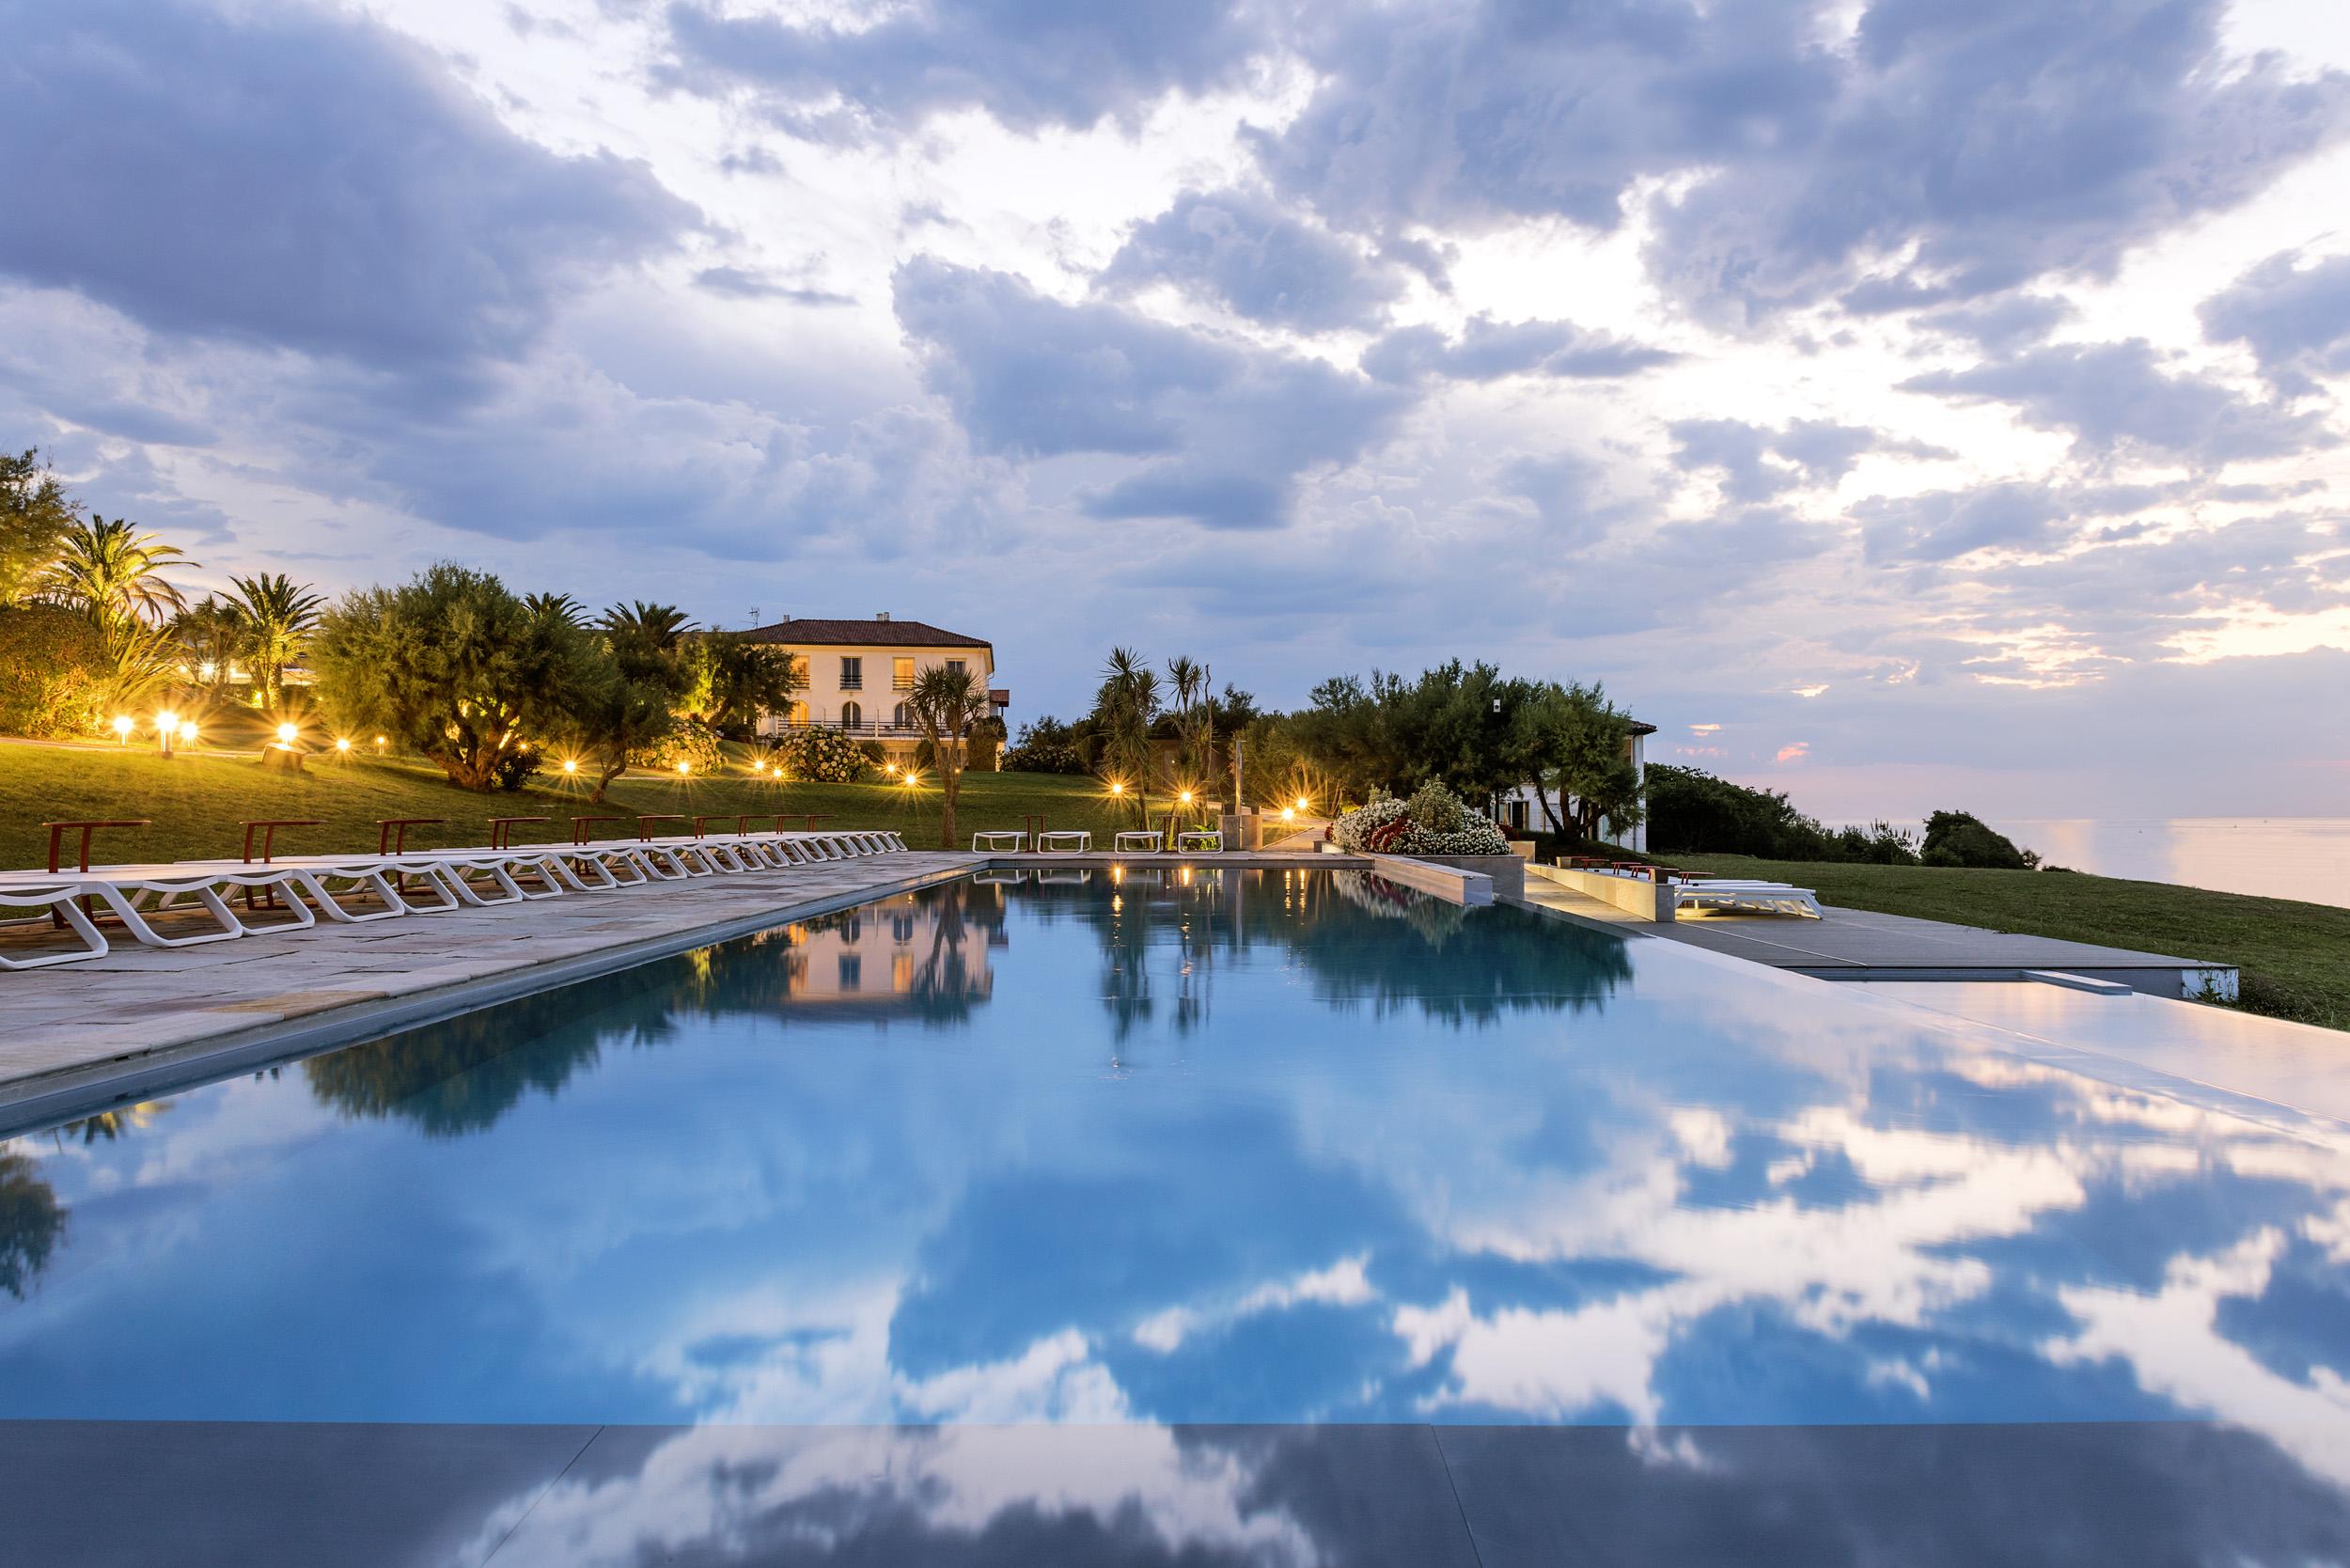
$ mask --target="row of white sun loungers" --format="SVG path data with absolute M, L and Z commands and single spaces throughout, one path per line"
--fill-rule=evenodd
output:
M 266 862 L 212 861 L 98 867 L 86 870 L 0 872 L 0 911 L 54 913 L 85 945 L 79 949 L 18 958 L 0 951 L 0 968 L 28 969 L 102 957 L 110 948 L 89 907 L 101 906 L 140 943 L 164 949 L 204 945 L 250 933 L 227 902 L 235 893 L 267 894 L 284 918 L 265 930 L 308 928 L 321 917 L 337 923 L 352 923 L 819 863 L 907 850 L 896 832 L 760 832 L 711 838 L 676 837 L 583 843 L 279 857 Z M 156 918 L 200 909 L 210 922 L 192 931 L 159 931 Z
M 1775 881 L 1715 877 L 1684 874 L 1668 880 L 1672 890 L 1675 912 L 1685 909 L 1769 913 L 1825 917 L 1815 891 Z M 1646 868 L 1613 867 L 1590 868 L 1596 874 L 1645 878 Z
M 1091 833 L 1084 830 L 1047 830 L 1036 834 L 1036 854 L 1079 854 L 1091 852 Z M 1157 828 L 1118 831 L 1113 838 L 1113 854 L 1160 853 L 1167 849 L 1167 836 Z M 1026 853 L 1029 835 L 1020 830 L 983 830 L 973 834 L 972 853 Z M 1221 852 L 1224 839 L 1219 830 L 1181 830 L 1172 836 L 1176 852 Z

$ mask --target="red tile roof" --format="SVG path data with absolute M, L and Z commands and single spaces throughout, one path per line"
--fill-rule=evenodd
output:
M 744 635 L 753 642 L 776 644 L 919 647 L 968 647 L 993 649 L 989 640 L 953 633 L 920 621 L 895 619 L 827 619 L 804 618 L 789 619 L 755 629 Z

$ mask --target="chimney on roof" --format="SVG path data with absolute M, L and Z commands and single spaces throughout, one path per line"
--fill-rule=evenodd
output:
M 876 614 L 875 619 L 877 622 L 887 623 L 891 619 L 890 612 L 883 611 Z

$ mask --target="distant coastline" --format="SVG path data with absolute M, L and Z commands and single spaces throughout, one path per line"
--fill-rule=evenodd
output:
M 1992 818 L 1992 825 L 2042 856 L 2044 863 L 2094 874 L 2350 907 L 2350 817 L 2245 817 L 2151 819 Z

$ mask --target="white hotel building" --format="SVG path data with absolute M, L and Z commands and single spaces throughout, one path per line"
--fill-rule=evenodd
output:
M 796 661 L 806 682 L 788 713 L 763 714 L 759 729 L 762 735 L 777 737 L 794 729 L 817 727 L 841 729 L 858 738 L 878 741 L 895 760 L 909 758 L 923 737 L 907 708 L 907 698 L 920 671 L 939 665 L 967 668 L 988 694 L 990 713 L 1000 716 L 1011 698 L 1009 690 L 996 687 L 992 645 L 986 640 L 883 613 L 870 619 L 787 619 L 746 633 L 752 642 L 787 651 Z

